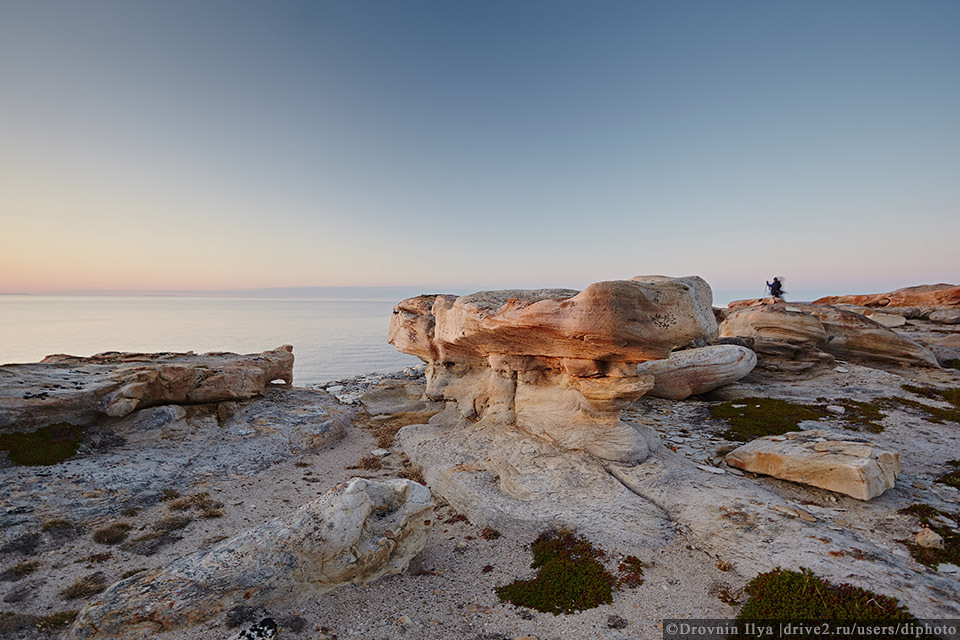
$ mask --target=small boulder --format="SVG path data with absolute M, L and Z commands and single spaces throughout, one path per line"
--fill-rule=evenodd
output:
M 891 313 L 878 312 L 870 310 L 861 314 L 872 320 L 888 328 L 893 328 L 905 325 L 907 320 L 904 316 Z
M 862 500 L 874 498 L 893 486 L 900 471 L 899 454 L 861 441 L 853 441 L 832 432 L 819 430 L 787 433 L 780 436 L 769 436 L 756 439 L 727 454 L 726 463 L 740 469 L 838 492 Z
M 960 310 L 946 309 L 931 312 L 928 317 L 929 321 L 940 324 L 955 325 L 960 323 Z
M 638 365 L 637 375 L 654 375 L 654 388 L 646 393 L 652 396 L 676 400 L 681 400 L 693 395 L 704 393 L 733 382 L 747 375 L 755 367 L 757 360 L 756 355 L 752 350 L 736 345 L 716 345 L 673 352 L 667 359 L 647 361 Z
M 915 535 L 915 541 L 919 546 L 927 548 L 942 549 L 944 548 L 943 538 L 930 528 L 925 527 Z

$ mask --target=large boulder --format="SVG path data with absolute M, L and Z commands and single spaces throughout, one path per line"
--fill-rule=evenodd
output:
M 64 422 L 84 426 L 104 417 L 123 418 L 138 409 L 169 404 L 196 404 L 246 400 L 261 395 L 273 381 L 291 384 L 294 359 L 291 346 L 286 345 L 277 349 L 250 355 L 211 353 L 200 355 L 189 353 L 106 353 L 88 357 L 61 355 L 48 356 L 41 363 L 0 365 L 0 430 L 24 430 Z
M 787 433 L 783 435 L 761 437 L 735 449 L 726 456 L 727 464 L 740 469 L 838 492 L 862 500 L 870 500 L 893 486 L 900 471 L 899 454 L 861 441 L 852 441 L 849 437 L 822 430 Z
M 938 368 L 939 364 L 931 351 L 922 345 L 897 333 L 877 322 L 860 314 L 825 305 L 803 304 L 795 306 L 819 319 L 831 339 L 821 348 L 835 356 L 855 361 L 871 361 L 892 364 L 931 367 Z
M 829 336 L 818 318 L 792 305 L 780 304 L 759 304 L 755 306 L 743 306 L 730 313 L 719 327 L 719 335 L 723 338 L 737 337 L 750 338 L 754 340 L 755 349 L 758 353 L 779 356 L 795 357 L 800 353 L 821 347 L 829 340 Z
M 666 357 L 678 347 L 704 344 L 718 335 L 709 285 L 698 277 L 639 276 L 632 280 L 594 283 L 581 292 L 559 289 L 490 291 L 459 297 L 445 295 L 421 296 L 403 301 L 394 310 L 388 341 L 400 350 L 418 356 L 426 362 L 426 396 L 455 404 L 462 418 L 469 420 L 495 419 L 570 449 L 581 450 L 604 459 L 635 463 L 647 456 L 648 443 L 619 419 L 619 411 L 655 386 L 652 376 L 636 373 L 637 363 Z
M 211 549 L 187 555 L 162 568 L 146 571 L 112 585 L 81 611 L 70 634 L 74 639 L 104 637 L 141 638 L 199 623 L 240 604 L 262 608 L 308 591 L 319 594 L 342 585 L 366 582 L 403 571 L 424 546 L 432 514 L 431 493 L 423 486 L 408 480 L 376 481 L 356 478 L 292 512 L 214 545 Z
M 757 362 L 756 353 L 746 347 L 729 344 L 723 344 L 677 351 L 671 354 L 667 359 L 647 361 L 638 365 L 637 373 L 641 375 L 652 375 L 654 379 L 654 387 L 646 394 L 656 397 L 678 400 L 713 390 L 742 378 L 752 371 Z
M 817 299 L 812 304 L 836 305 L 841 303 L 880 308 L 889 307 L 960 307 L 960 285 L 942 283 L 933 285 L 921 285 L 902 288 L 889 293 L 839 296 L 830 296 Z

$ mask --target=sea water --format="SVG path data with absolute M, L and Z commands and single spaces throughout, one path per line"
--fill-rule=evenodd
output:
M 393 307 L 400 299 L 368 299 L 218 298 L 161 296 L 72 296 L 0 295 L 0 364 L 40 361 L 45 355 L 60 353 L 82 356 L 108 351 L 150 352 L 173 351 L 257 353 L 287 344 L 294 345 L 294 385 L 308 385 L 367 373 L 392 372 L 421 362 L 415 357 L 400 353 L 386 341 Z
M 348 288 L 323 290 L 311 297 L 275 297 L 302 292 L 295 290 L 271 290 L 256 297 L 186 296 L 84 296 L 0 295 L 0 364 L 38 361 L 53 353 L 87 356 L 106 351 L 152 352 L 173 351 L 256 353 L 286 344 L 293 345 L 295 358 L 294 385 L 316 384 L 363 374 L 393 372 L 419 363 L 418 358 L 400 353 L 386 341 L 393 307 L 401 300 L 424 292 L 406 288 Z M 714 302 L 719 306 L 737 298 L 759 297 L 763 292 L 731 291 L 715 291 Z M 806 292 L 809 299 L 830 292 Z M 452 290 L 444 293 L 464 294 L 468 292 Z

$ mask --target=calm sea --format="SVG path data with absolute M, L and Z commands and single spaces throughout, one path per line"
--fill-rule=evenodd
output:
M 85 356 L 104 351 L 125 351 L 142 352 L 175 351 L 256 353 L 292 343 L 295 357 L 294 382 L 298 385 L 313 384 L 366 373 L 392 372 L 421 362 L 415 357 L 400 353 L 386 341 L 393 305 L 413 293 L 390 299 L 287 299 L 241 298 L 80 296 L 0 296 L 0 363 L 35 362 L 50 354 L 58 353 Z
M 76 296 L 0 295 L 0 364 L 38 361 L 47 355 L 58 353 L 86 356 L 105 351 L 155 352 L 174 351 L 255 353 L 287 344 L 294 345 L 296 385 L 308 385 L 369 373 L 389 373 L 420 363 L 417 358 L 397 352 L 386 340 L 393 306 L 399 301 L 423 292 L 412 289 L 357 288 L 327 291 L 316 297 L 248 297 L 242 298 L 179 296 Z M 762 295 L 761 291 L 715 292 L 715 304 L 725 304 L 731 300 Z M 467 291 L 443 291 L 461 294 Z

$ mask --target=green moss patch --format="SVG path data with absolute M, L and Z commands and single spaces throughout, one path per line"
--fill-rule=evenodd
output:
M 44 427 L 28 433 L 10 433 L 0 434 L 0 450 L 9 452 L 9 459 L 15 464 L 23 466 L 48 466 L 57 464 L 73 457 L 83 434 L 83 427 L 64 423 Z
M 946 473 L 935 480 L 935 482 L 951 486 L 960 490 L 960 461 L 953 460 L 948 462 L 951 466 L 958 467 L 956 470 Z
M 710 408 L 712 418 L 725 420 L 729 425 L 728 430 L 721 434 L 725 439 L 746 442 L 763 436 L 776 435 L 799 430 L 798 423 L 807 420 L 818 420 L 833 414 L 818 406 L 793 403 L 777 399 L 753 397 L 721 403 Z
M 920 525 L 928 527 L 943 538 L 943 549 L 924 547 L 918 544 L 913 540 L 897 540 L 907 547 L 912 557 L 918 562 L 936 570 L 940 563 L 948 563 L 960 565 L 960 533 L 944 523 L 940 518 L 945 518 L 956 522 L 960 527 L 960 513 L 949 513 L 924 504 L 912 504 L 898 512 L 915 517 Z
M 960 389 L 938 389 L 930 387 L 921 387 L 913 385 L 902 385 L 902 390 L 926 399 L 948 403 L 952 405 L 950 408 L 936 407 L 917 401 L 900 397 L 889 398 L 889 404 L 896 408 L 916 410 L 924 414 L 926 419 L 933 423 L 953 422 L 960 423 Z
M 862 428 L 873 433 L 879 433 L 885 430 L 881 422 L 887 415 L 883 410 L 883 402 L 868 402 L 849 399 L 836 399 L 828 402 L 845 408 L 844 414 L 834 417 L 843 423 L 844 427 L 856 430 Z
M 569 533 L 550 533 L 539 536 L 532 546 L 534 560 L 531 567 L 539 570 L 536 577 L 531 580 L 517 580 L 512 583 L 495 588 L 497 595 L 503 601 L 544 612 L 569 614 L 612 602 L 613 590 L 616 580 L 604 567 L 600 560 L 605 555 L 602 551 L 593 547 L 587 540 Z
M 937 389 L 930 387 L 921 387 L 913 385 L 902 385 L 902 389 L 914 394 L 928 399 L 947 402 L 959 408 L 960 408 L 960 389 Z
M 897 599 L 847 584 L 833 584 L 817 576 L 811 570 L 801 567 L 799 571 L 779 569 L 757 575 L 743 590 L 749 597 L 736 619 L 741 622 L 768 620 L 814 620 L 831 621 L 854 620 L 889 621 L 915 621 L 914 617 L 904 605 L 900 605 Z
M 947 368 L 960 370 L 960 359 L 949 359 L 942 362 L 941 365 L 943 368 Z

